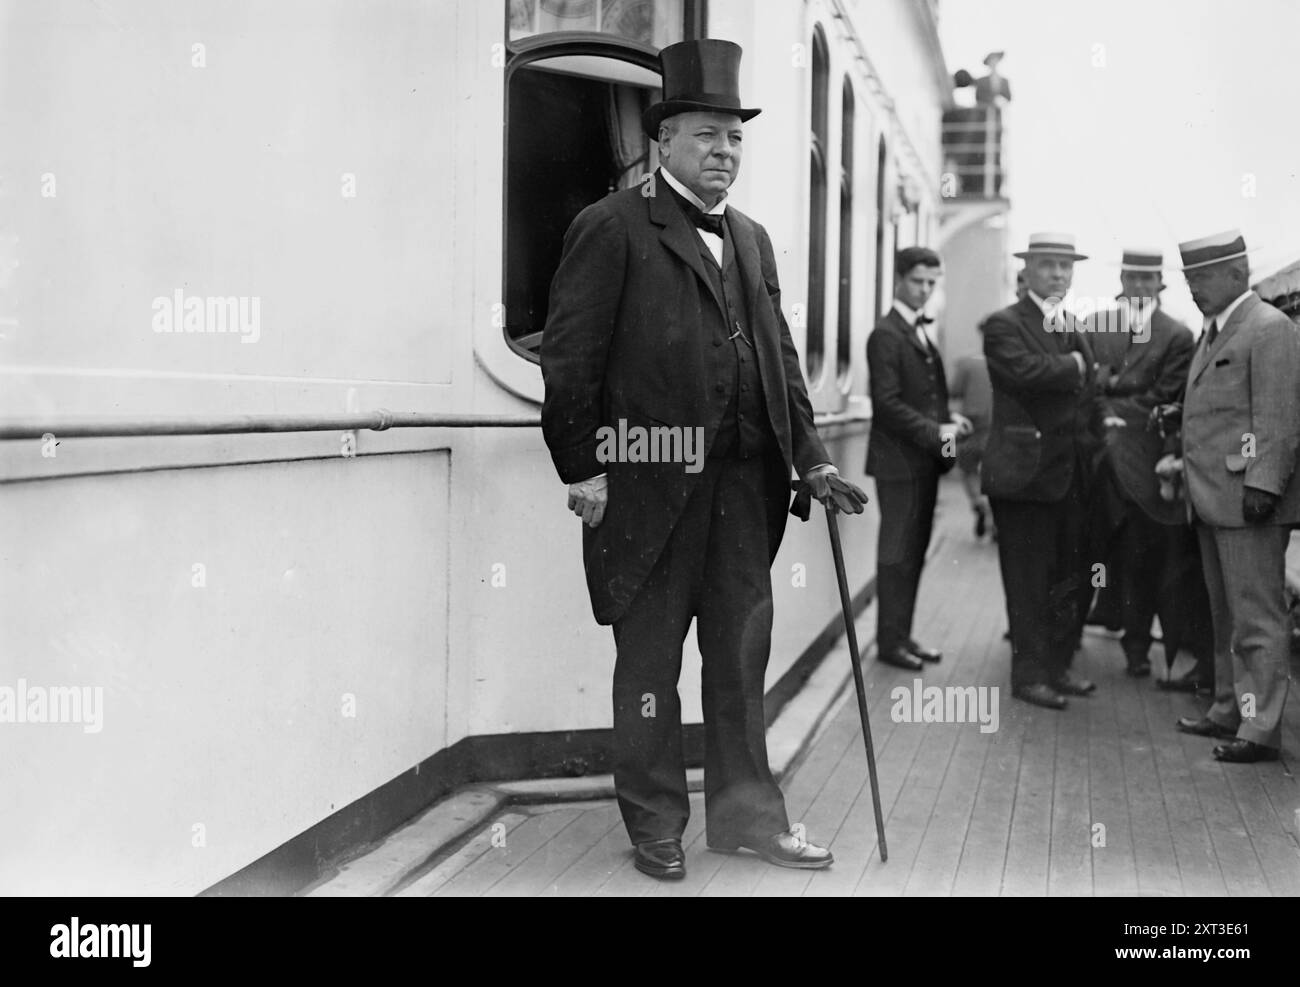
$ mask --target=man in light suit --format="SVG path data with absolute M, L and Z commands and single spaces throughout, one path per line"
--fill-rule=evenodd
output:
M 924 310 L 941 273 L 941 257 L 926 247 L 908 247 L 898 252 L 895 264 L 895 301 L 868 337 L 867 349 L 873 417 L 865 471 L 875 478 L 880 517 L 877 559 L 877 660 L 908 670 L 919 671 L 924 661 L 939 662 L 943 654 L 918 643 L 912 636 L 912 622 L 918 586 L 930 538 L 940 476 L 955 465 L 957 436 L 971 433 L 970 421 L 949 411 L 944 363 L 925 326 L 933 321 Z
M 1107 442 L 1098 460 L 1090 513 L 1091 562 L 1105 561 L 1106 587 L 1116 592 L 1123 632 L 1122 645 L 1129 675 L 1144 676 L 1150 673 L 1149 653 L 1153 618 L 1161 601 L 1161 581 L 1170 552 L 1177 550 L 1186 520 L 1183 505 L 1161 498 L 1155 468 L 1164 451 L 1160 433 L 1147 425 L 1154 407 L 1181 402 L 1194 345 L 1190 330 L 1166 314 L 1158 305 L 1162 282 L 1163 255 L 1158 249 L 1132 249 L 1123 251 L 1120 273 L 1122 291 L 1115 308 L 1099 311 L 1092 319 L 1096 330 L 1090 337 L 1099 367 L 1098 384 Z
M 1205 330 L 1192 361 L 1183 409 L 1183 461 L 1189 509 L 1196 521 L 1214 631 L 1215 701 L 1204 718 L 1182 718 L 1177 725 L 1183 732 L 1228 739 L 1212 751 L 1217 760 L 1239 764 L 1278 758 L 1281 720 L 1288 688 L 1289 627 L 1285 596 L 1285 555 L 1291 527 L 1300 522 L 1300 471 L 1296 470 L 1300 439 L 1300 331 L 1289 319 L 1250 290 L 1246 245 L 1239 231 L 1233 230 L 1180 244 L 1184 272 L 1195 303 L 1205 316 Z
M 774 249 L 764 228 L 725 202 L 740 165 L 742 124 L 760 111 L 742 107 L 738 89 L 740 46 L 719 39 L 677 43 L 661 51 L 664 99 L 644 111 L 645 135 L 658 142 L 661 167 L 642 187 L 616 192 L 581 211 L 568 230 L 552 290 L 540 356 L 544 380 L 543 433 L 560 477 L 569 487 L 569 508 L 581 517 L 587 585 L 597 623 L 612 624 L 617 651 L 613 685 L 614 785 L 639 871 L 664 880 L 686 876 L 681 836 L 690 815 L 677 685 L 684 638 L 694 618 L 702 660 L 707 845 L 719 851 L 751 850 L 771 864 L 816 869 L 831 864 L 831 852 L 791 833 L 783 796 L 768 766 L 763 688 L 774 612 L 769 569 L 784 532 L 793 469 L 819 498 L 860 514 L 866 494 L 839 478 L 820 440 L 793 341 L 782 312 Z M 647 461 L 645 456 L 602 454 L 602 437 L 620 429 L 689 429 L 704 452 L 700 462 Z
M 1028 293 L 1022 300 L 989 316 L 983 324 L 984 351 L 993 388 L 993 420 L 981 470 L 982 489 L 989 498 L 997 527 L 1000 565 L 1010 622 L 1013 697 L 1050 709 L 1065 709 L 1067 696 L 1085 696 L 1095 690 L 1094 684 L 1070 674 L 1084 564 L 1083 515 L 1092 462 L 1100 443 L 1100 416 L 1094 393 L 1095 363 L 1085 329 L 1061 304 L 1072 283 L 1074 261 L 1083 259 L 1069 234 L 1039 233 L 1031 235 L 1029 249 L 1014 256 L 1024 259 Z

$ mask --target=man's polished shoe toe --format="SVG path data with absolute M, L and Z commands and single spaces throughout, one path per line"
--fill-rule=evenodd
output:
M 880 652 L 877 656 L 878 660 L 887 664 L 912 671 L 919 671 L 923 666 L 922 660 L 909 652 L 904 645 Z
M 830 866 L 834 859 L 830 850 L 807 841 L 785 830 L 764 840 L 742 841 L 734 848 L 716 848 L 721 849 L 745 849 L 750 850 L 769 863 L 780 866 L 799 869 L 820 869 Z
M 909 654 L 924 661 L 933 662 L 937 663 L 941 661 L 943 656 L 940 651 L 923 647 L 914 641 L 909 641 L 905 648 Z
M 1051 685 L 1058 692 L 1064 695 L 1083 696 L 1089 695 L 1096 690 L 1096 685 L 1089 680 L 1077 678 L 1067 673 Z
M 1263 761 L 1274 761 L 1278 759 L 1279 753 L 1278 749 L 1262 745 L 1243 739 L 1234 739 L 1224 744 L 1216 746 L 1212 752 L 1215 759 L 1223 762 L 1234 763 L 1251 763 Z
M 1126 669 L 1126 674 L 1132 677 L 1138 678 L 1148 676 L 1151 671 L 1151 665 L 1148 659 L 1143 658 L 1141 659 L 1131 659 L 1127 662 Z
M 1182 732 L 1204 737 L 1219 738 L 1234 738 L 1236 731 L 1223 726 L 1207 717 L 1180 717 L 1177 723 L 1177 729 Z
M 648 875 L 659 879 L 680 880 L 686 876 L 685 855 L 679 839 L 668 838 L 637 843 L 634 849 L 634 861 L 636 869 Z
M 1062 710 L 1066 708 L 1066 699 L 1052 687 L 1044 683 L 1036 683 L 1031 685 L 1021 686 L 1013 688 L 1013 696 L 1029 703 L 1051 709 Z

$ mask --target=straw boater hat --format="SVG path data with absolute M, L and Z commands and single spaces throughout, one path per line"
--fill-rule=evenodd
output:
M 1015 257 L 1025 259 L 1046 255 L 1067 256 L 1074 260 L 1086 260 L 1087 256 L 1077 252 L 1075 248 L 1075 240 L 1073 235 L 1061 233 L 1032 233 L 1029 238 L 1029 244 L 1027 250 L 1015 253 Z
M 1160 273 L 1163 268 L 1163 255 L 1161 250 L 1157 248 L 1127 248 L 1123 251 L 1120 270 L 1142 273 Z
M 741 107 L 738 80 L 742 48 L 733 42 L 716 39 L 704 39 L 677 43 L 663 48 L 659 53 L 663 82 L 662 91 L 663 99 L 647 108 L 643 114 L 643 130 L 652 141 L 657 140 L 660 123 L 665 119 L 680 113 L 695 111 L 730 113 L 737 116 L 744 122 L 756 116 L 761 110 Z
M 1248 252 L 1242 235 L 1239 230 L 1233 229 L 1201 238 L 1180 243 L 1179 248 L 1184 271 L 1195 269 L 1225 261 L 1247 256 Z

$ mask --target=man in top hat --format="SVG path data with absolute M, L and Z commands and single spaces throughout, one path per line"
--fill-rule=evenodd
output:
M 1165 450 L 1159 430 L 1147 427 L 1153 408 L 1181 401 L 1194 344 L 1190 330 L 1158 308 L 1159 293 L 1164 289 L 1160 249 L 1125 249 L 1120 270 L 1121 291 L 1114 309 L 1098 311 L 1093 318 L 1095 331 L 1089 337 L 1099 368 L 1098 377 L 1106 444 L 1098 460 L 1089 513 L 1090 563 L 1103 562 L 1105 582 L 1118 606 L 1127 673 L 1138 677 L 1150 674 L 1151 627 L 1161 595 L 1161 586 L 1170 551 L 1176 551 L 1185 527 L 1185 509 L 1179 502 L 1162 499 L 1155 469 Z M 1092 580 L 1084 584 L 1085 607 L 1092 590 Z
M 1179 720 L 1182 731 L 1226 740 L 1212 751 L 1220 761 L 1241 763 L 1276 759 L 1280 746 L 1281 719 L 1288 688 L 1289 631 L 1285 597 L 1285 555 L 1291 527 L 1300 522 L 1300 471 L 1296 471 L 1300 439 L 1300 331 L 1289 319 L 1250 290 L 1247 252 L 1242 234 L 1235 230 L 1180 244 L 1183 268 L 1194 301 L 1205 317 L 1204 331 L 1191 362 L 1182 418 L 1183 463 L 1189 510 L 1197 525 L 1214 633 L 1215 701 L 1204 717 Z
M 912 636 L 912 622 L 919 581 L 931 535 L 939 478 L 955 464 L 957 437 L 973 430 L 966 417 L 950 413 L 943 361 L 926 327 L 934 320 L 924 312 L 943 269 L 939 255 L 926 247 L 907 247 L 896 254 L 894 304 L 868 337 L 867 350 L 873 418 L 865 471 L 875 478 L 880 517 L 877 558 L 877 660 L 908 670 L 919 671 L 925 662 L 939 662 L 943 654 L 918 643 Z
M 993 388 L 992 424 L 982 466 L 982 489 L 989 498 L 997 528 L 1000 565 L 1010 621 L 1013 696 L 1050 709 L 1065 709 L 1067 695 L 1088 695 L 1096 686 L 1070 674 L 1083 569 L 1083 516 L 1091 462 L 1100 442 L 1100 416 L 1094 393 L 1095 365 L 1087 334 L 1061 303 L 1072 282 L 1074 262 L 1086 257 L 1076 251 L 1072 235 L 1039 232 L 1031 236 L 1028 249 L 1014 255 L 1025 260 L 1026 297 L 986 318 L 983 328 L 984 351 Z
M 644 111 L 643 131 L 658 144 L 660 167 L 642 187 L 613 193 L 579 213 L 566 234 L 540 350 L 544 381 L 543 432 L 558 473 L 569 486 L 569 508 L 582 517 L 585 568 L 595 619 L 613 628 L 617 654 L 613 680 L 615 788 L 638 869 L 657 878 L 678 879 L 686 875 L 681 836 L 690 815 L 677 687 L 685 635 L 694 618 L 702 664 L 707 845 L 718 850 L 749 849 L 774 864 L 802 868 L 826 867 L 831 853 L 792 834 L 782 794 L 770 770 L 765 742 L 764 685 L 773 613 L 770 568 L 784 530 L 793 469 L 817 497 L 860 514 L 866 494 L 839 478 L 818 435 L 795 347 L 782 312 L 773 246 L 763 227 L 726 203 L 741 161 L 742 124 L 760 111 L 742 106 L 738 89 L 740 46 L 719 39 L 674 44 L 662 50 L 663 100 Z M 601 454 L 600 432 L 620 427 L 689 429 L 702 437 L 703 463 L 633 462 Z

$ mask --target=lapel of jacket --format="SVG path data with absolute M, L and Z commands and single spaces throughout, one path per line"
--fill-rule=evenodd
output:
M 1224 325 L 1220 327 L 1213 345 L 1207 347 L 1206 342 L 1207 333 L 1203 332 L 1198 344 L 1192 367 L 1190 381 L 1194 384 L 1235 334 L 1260 301 L 1259 297 L 1253 292 L 1237 307 Z
M 908 324 L 907 320 L 892 305 L 886 317 L 887 322 L 924 358 L 929 358 L 929 353 L 918 337 L 916 328 Z
M 1058 354 L 1062 351 L 1060 342 L 1054 337 L 1058 334 L 1049 334 L 1043 327 L 1044 314 L 1027 294 L 1017 305 L 1020 317 L 1021 332 L 1038 348 L 1049 354 Z
M 1119 372 L 1123 377 L 1140 369 L 1150 360 L 1155 360 L 1161 355 L 1168 337 L 1167 336 L 1163 313 L 1157 308 L 1152 312 L 1146 327 L 1146 342 L 1138 342 L 1129 330 L 1127 312 L 1124 317 L 1124 342 L 1126 350 Z
M 673 197 L 674 193 L 660 172 L 656 172 L 656 194 L 647 197 L 651 222 L 660 228 L 660 239 L 664 246 L 686 263 L 700 280 L 725 316 L 725 306 L 706 270 L 699 235 Z
M 757 238 L 750 223 L 745 221 L 734 209 L 729 208 L 725 211 L 729 242 L 734 252 L 734 260 L 739 269 L 742 286 L 747 296 L 748 310 L 756 332 L 764 321 L 760 318 L 761 306 L 767 304 L 767 299 L 759 296 L 766 290 Z M 724 262 L 727 262 L 726 247 L 724 243 Z

